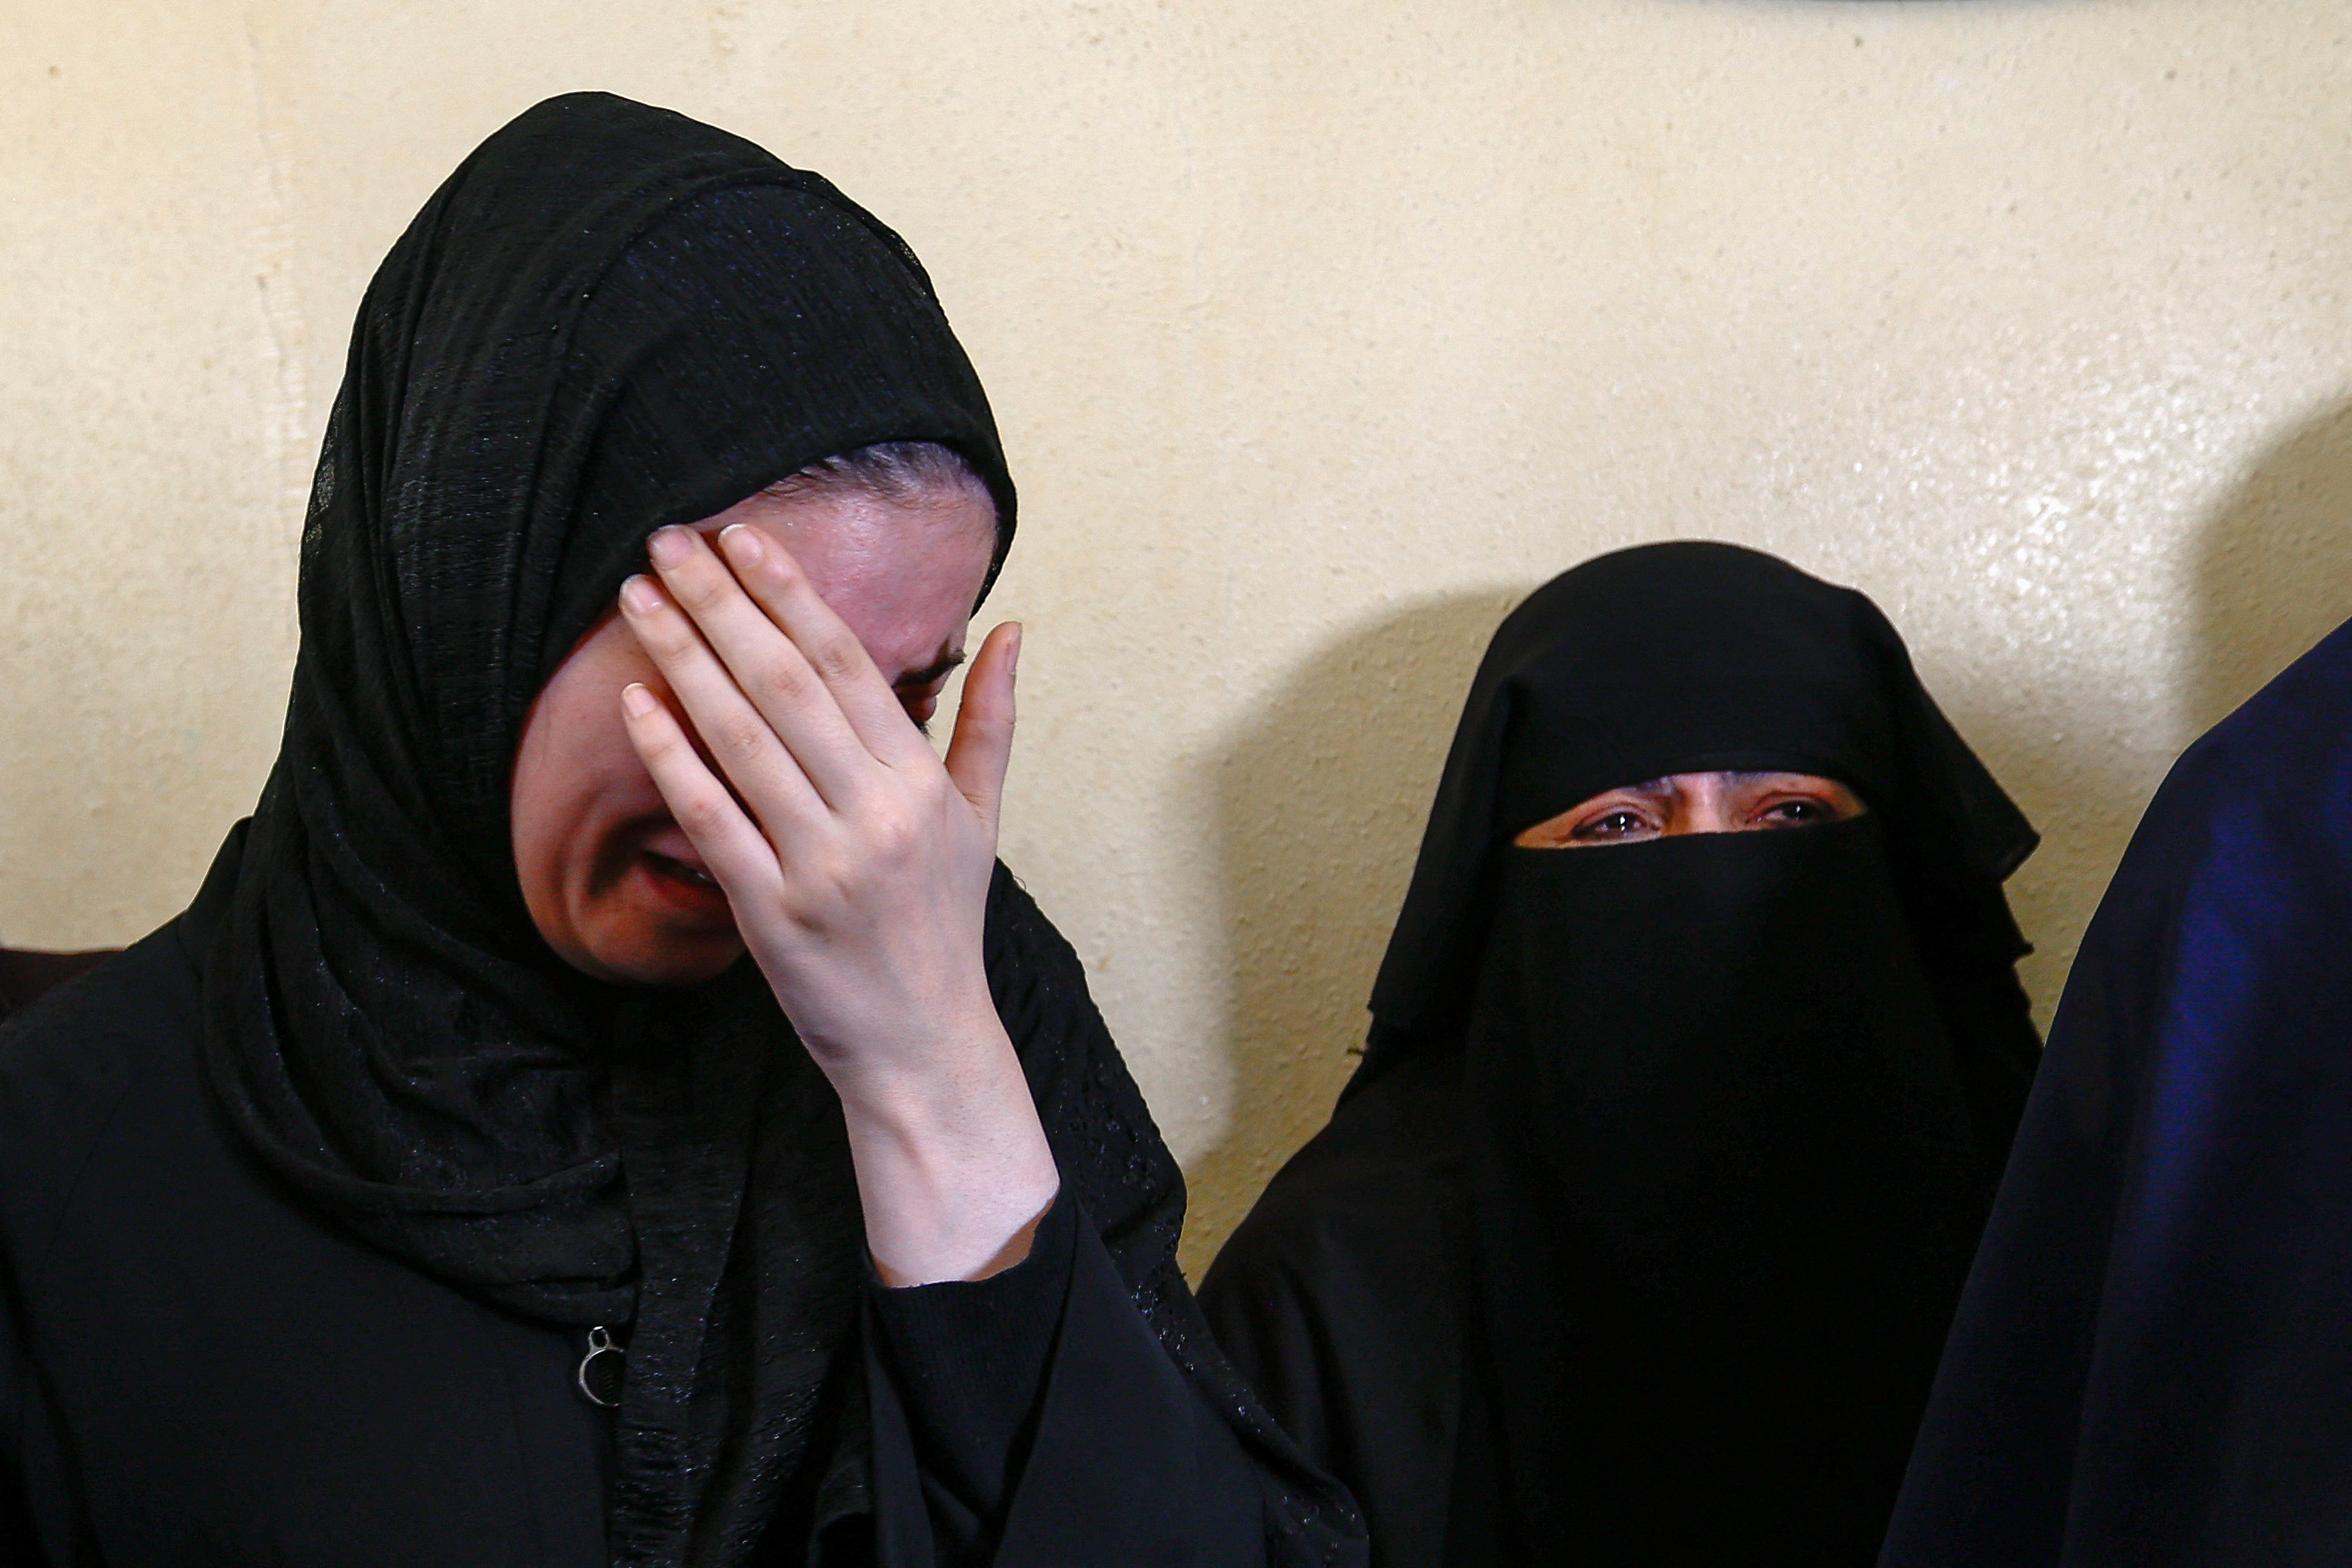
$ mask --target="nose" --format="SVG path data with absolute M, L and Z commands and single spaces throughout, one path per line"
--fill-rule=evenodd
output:
M 1664 829 L 1664 836 L 1728 832 L 1734 828 L 1728 780 L 1717 773 L 1703 773 L 1675 776 L 1673 800 Z

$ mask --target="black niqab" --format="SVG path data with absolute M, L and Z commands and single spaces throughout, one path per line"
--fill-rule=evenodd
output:
M 1474 684 L 1374 997 L 1371 1045 L 1328 1130 L 1269 1189 L 1332 1190 L 1323 1158 L 1370 1171 L 1352 1115 L 1395 1123 L 1390 1085 L 1459 1083 L 1459 1131 L 1394 1138 L 1401 1158 L 1462 1171 L 1474 1302 L 1461 1326 L 1463 1390 L 1412 1407 L 1461 1409 L 1454 1462 L 1444 1562 L 1611 1564 L 1707 1561 L 1864 1565 L 1874 1553 L 1949 1313 L 2039 1048 L 2012 966 L 2023 948 L 1999 884 L 2033 846 L 2032 831 L 1925 694 L 1894 631 L 1866 599 L 1742 548 L 1694 542 L 1633 549 L 1584 564 L 1533 595 L 1499 629 Z M 1517 848 L 1515 834 L 1605 789 L 1684 771 L 1801 770 L 1846 782 L 1868 808 L 1849 822 L 1563 851 Z M 1345 1335 L 1362 1279 L 1423 1302 L 1366 1304 L 1360 1315 L 1405 1325 L 1458 1321 L 1460 1280 L 1396 1283 L 1370 1269 L 1312 1310 Z M 1242 1265 L 1203 1290 L 1214 1322 L 1246 1322 L 1255 1308 Z M 1438 1561 L 1382 1554 L 1383 1498 L 1367 1495 L 1377 1563 Z M 1343 1443 L 1394 1478 L 1410 1470 L 1355 1437 Z M 1393 1511 L 1425 1542 L 1425 1503 Z M 1235 1240 L 1251 1259 L 1276 1249 L 1245 1229 Z
M 1763 553 L 1720 543 L 1689 542 L 1634 548 L 1600 558 L 1556 578 L 1513 612 L 1493 638 L 1467 699 L 1402 908 L 1370 999 L 1375 1034 L 1360 1083 L 1376 1076 L 1390 1055 L 1458 1030 L 1485 938 L 1496 845 L 1599 792 L 1683 771 L 1787 769 L 1835 778 L 1858 792 L 1881 819 L 1909 912 L 1935 931 L 1929 967 L 1956 981 L 1989 972 L 2011 988 L 2008 967 L 2023 948 L 1999 887 L 2036 845 L 2036 834 L 1920 685 L 1898 633 L 1864 595 L 1820 581 Z
M 1528 1560 L 1628 1564 L 1709 1559 L 1864 1565 L 1874 1557 L 1988 1190 L 1953 1053 L 1895 895 L 1877 822 L 1869 817 L 1832 825 L 1570 852 L 1507 849 L 1482 978 L 1467 1030 L 1466 1086 L 1483 1330 L 1495 1353 L 1507 1494 Z
M 651 529 L 710 515 L 817 459 L 877 441 L 937 441 L 963 454 L 996 497 L 1002 555 L 1015 502 L 986 400 L 911 252 L 823 180 L 707 125 L 590 93 L 544 102 L 490 138 L 436 193 L 383 263 L 362 304 L 302 539 L 300 648 L 281 754 L 252 821 L 233 837 L 189 922 L 210 941 L 205 994 L 211 1083 L 242 1139 L 329 1219 L 423 1270 L 533 1319 L 630 1327 L 627 1385 L 617 1427 L 611 1536 L 615 1563 L 737 1563 L 772 1517 L 806 1511 L 824 1458 L 812 1445 L 862 1284 L 862 1235 L 837 1103 L 749 964 L 688 993 L 627 993 L 583 981 L 535 936 L 513 873 L 508 804 L 511 763 L 531 699 L 640 562 Z

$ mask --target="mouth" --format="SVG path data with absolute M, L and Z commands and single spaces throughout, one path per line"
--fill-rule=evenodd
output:
M 732 925 L 732 910 L 723 888 L 702 860 L 680 834 L 663 833 L 651 844 L 640 845 L 635 861 L 643 883 L 662 904 L 698 923 Z
M 678 881 L 695 888 L 717 892 L 723 891 L 715 878 L 698 862 L 646 850 L 642 852 L 650 870 L 662 876 Z

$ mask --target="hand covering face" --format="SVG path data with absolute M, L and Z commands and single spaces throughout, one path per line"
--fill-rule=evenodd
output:
M 238 1138 L 331 1224 L 426 1273 L 536 1321 L 626 1329 L 627 1375 L 615 1427 L 609 1536 L 615 1563 L 740 1563 L 829 1509 L 854 1509 L 858 1475 L 832 1463 L 837 1432 L 856 1421 L 856 1358 L 841 1356 L 866 1278 L 860 1211 L 837 1102 L 749 963 L 690 990 L 637 993 L 594 984 L 562 966 L 533 930 L 513 870 L 507 798 L 516 746 L 534 695 L 643 561 L 650 530 L 709 516 L 818 459 L 877 441 L 936 441 L 967 458 L 996 499 L 1001 557 L 1015 500 L 986 400 L 914 256 L 896 236 L 821 180 L 707 125 L 599 94 L 545 102 L 490 138 L 435 195 L 384 262 L 362 305 L 303 537 L 300 649 L 282 751 L 256 815 L 230 839 L 184 928 L 205 946 L 208 1077 Z M 1070 1103 L 1042 1106 L 1068 1192 L 1096 1216 L 1160 1212 L 1137 1197 L 1178 1182 L 1125 1075 L 1032 1061 L 1033 1080 L 1079 1083 Z M 1178 1369 L 1206 1378 L 1157 1281 L 1172 1278 L 1173 1223 L 1105 1239 Z M 990 973 L 999 1006 L 1032 1017 L 1091 1009 L 1002 957 L 1014 936 L 991 929 Z
M 1496 1498 L 1517 1561 L 1602 1564 L 1705 1561 L 1860 1565 L 1871 1562 L 2031 1064 L 2035 1042 L 2012 965 L 2022 948 L 1999 884 L 2034 843 L 2031 830 L 1929 701 L 1892 629 L 1866 600 L 1744 549 L 1685 543 L 1621 551 L 1568 573 L 1528 600 L 1499 630 L 1475 684 L 1373 1000 L 1373 1040 L 1351 1096 L 1415 1053 L 1462 1051 L 1478 1311 L 1499 1462 L 1455 1497 Z M 1680 772 L 1791 770 L 1838 779 L 1862 795 L 1866 814 L 1840 823 L 1563 850 L 1517 848 L 1513 835 L 1605 789 Z

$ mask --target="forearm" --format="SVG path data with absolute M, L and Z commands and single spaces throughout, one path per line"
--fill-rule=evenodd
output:
M 895 1287 L 986 1278 L 1024 1260 L 1036 1224 L 1054 1200 L 1060 1180 L 1013 1047 L 992 1011 L 952 1030 L 915 1071 L 866 1068 L 835 1072 L 866 1222 L 868 1247 L 883 1281 Z

